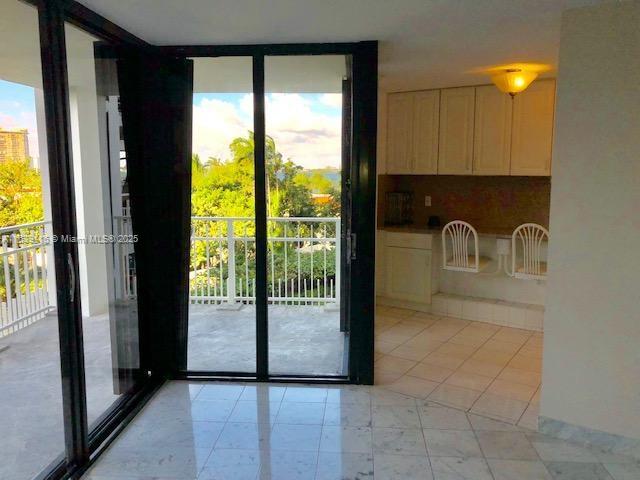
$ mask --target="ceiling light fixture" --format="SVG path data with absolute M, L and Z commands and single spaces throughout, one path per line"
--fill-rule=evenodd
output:
M 507 93 L 513 97 L 517 94 L 525 90 L 535 79 L 538 75 L 538 73 L 533 71 L 529 71 L 519 68 L 508 68 L 500 72 L 496 72 L 491 78 L 493 82 L 501 92 Z

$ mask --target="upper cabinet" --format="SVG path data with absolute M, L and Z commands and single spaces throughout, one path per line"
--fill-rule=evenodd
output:
M 526 175 L 550 176 L 551 154 L 555 93 L 555 80 L 536 80 L 528 89 L 512 98 L 501 92 L 493 85 L 388 94 L 388 127 L 386 172 L 390 174 L 491 175 Z
M 467 175 L 472 173 L 475 92 L 475 87 L 466 87 L 464 88 L 455 88 L 442 90 L 440 98 L 440 115 L 438 169 L 438 174 Z
M 551 172 L 552 140 L 554 112 L 555 90 L 555 80 L 539 80 L 533 82 L 528 89 L 514 97 L 511 156 L 511 175 L 549 176 Z
M 494 86 L 490 85 L 476 88 L 473 163 L 473 175 L 510 175 L 512 114 L 512 107 L 513 101 L 509 95 L 505 95 Z
M 397 174 L 437 174 L 438 134 L 439 110 L 439 91 L 423 91 L 421 92 L 395 93 L 388 95 L 388 128 L 386 173 Z
M 412 173 L 412 164 L 411 155 L 413 136 L 413 93 L 395 93 L 388 96 L 388 115 L 387 126 L 388 130 L 387 145 L 387 173 L 402 174 L 407 174 Z
M 433 174 L 437 173 L 438 163 L 438 137 L 439 123 L 440 91 L 434 91 L 414 92 L 414 104 L 413 149 L 414 171 L 417 174 Z

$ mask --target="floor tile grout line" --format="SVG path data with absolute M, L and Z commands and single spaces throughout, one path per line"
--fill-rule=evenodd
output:
M 371 395 L 371 389 L 370 387 L 369 415 L 370 420 L 371 436 L 371 447 L 372 469 L 373 476 L 375 479 L 375 470 L 376 466 L 375 457 L 374 433 L 373 418 L 373 399 Z
M 490 465 L 489 460 L 486 455 L 479 439 L 477 432 L 472 423 L 468 412 L 465 412 L 465 416 L 470 425 L 472 431 L 478 445 L 484 461 L 491 476 L 495 480 L 496 480 L 494 473 Z
M 506 369 L 509 364 L 522 349 L 528 340 L 528 339 L 532 337 L 533 333 L 526 338 L 527 339 L 514 354 L 509 361 L 498 374 L 495 378 L 494 381 L 499 377 L 502 372 Z M 514 425 L 518 425 L 518 424 L 522 418 L 522 417 L 528 409 L 531 404 L 531 400 L 540 386 L 538 386 L 531 396 L 527 402 L 526 401 L 527 405 L 525 408 L 522 413 L 515 422 Z M 472 409 L 475 404 L 480 398 L 479 396 L 475 403 L 471 407 Z
M 430 455 L 425 434 L 425 428 L 423 423 L 420 408 L 421 408 L 416 399 L 416 410 L 419 418 L 420 428 L 423 440 L 425 447 L 426 456 L 431 470 L 431 474 L 432 478 L 435 478 L 435 473 L 431 459 L 431 455 Z
M 470 412 L 475 405 L 486 392 L 486 391 L 493 383 L 498 378 L 521 349 L 526 341 L 525 341 L 511 357 L 509 360 L 493 379 L 491 383 L 484 389 L 482 393 L 474 402 L 469 409 Z M 529 406 L 529 401 L 522 414 L 518 418 L 514 424 L 516 426 L 522 416 Z M 500 330 L 499 330 L 489 338 L 493 339 Z M 535 390 L 531 397 L 532 398 L 535 394 Z M 532 337 L 530 335 L 528 338 Z
M 322 436 L 324 428 L 324 420 L 326 413 L 326 402 L 328 395 L 328 390 L 325 398 L 322 419 L 322 424 L 320 430 L 320 436 L 318 440 L 317 450 L 315 457 L 315 466 L 314 470 L 315 472 L 314 479 L 317 479 L 318 475 L 319 463 L 320 448 L 322 441 Z
M 531 448 L 535 451 L 536 457 L 538 457 L 539 462 L 542 464 L 545 470 L 549 475 L 551 478 L 552 476 L 551 472 L 548 469 L 546 464 L 533 444 L 533 442 L 527 438 L 525 433 L 525 435 L 524 435 L 527 441 L 531 446 Z M 539 432 L 534 432 L 537 433 Z
M 508 366 L 509 364 L 526 345 L 529 340 L 534 336 L 536 332 L 525 330 L 527 329 L 516 329 L 529 332 L 525 339 L 515 351 L 509 359 L 495 376 L 486 378 L 491 378 L 491 382 L 481 390 L 469 389 L 476 391 L 480 391 L 480 395 L 472 404 L 467 411 L 471 411 L 473 407 L 487 391 L 489 388 Z M 459 319 L 468 323 L 461 328 L 454 334 L 437 347 L 435 351 L 429 353 L 421 360 L 408 370 L 400 375 L 396 382 L 404 377 L 414 377 L 408 374 L 416 365 L 421 363 L 439 348 L 443 345 L 450 342 L 452 339 L 466 328 L 475 323 L 493 325 L 486 322 L 480 322 L 472 320 Z M 463 365 L 467 361 L 484 346 L 491 340 L 494 340 L 506 343 L 514 343 L 495 339 L 496 335 L 505 328 L 512 328 L 514 327 L 501 326 L 497 326 L 498 328 L 482 343 L 475 347 L 475 350 L 463 361 Z M 394 350 L 404 345 L 418 335 L 431 328 L 440 321 L 447 318 L 456 318 L 454 317 L 450 317 L 436 316 L 437 320 L 430 325 L 414 335 L 403 343 L 394 348 Z M 539 384 L 532 394 L 528 401 L 526 401 L 527 405 L 520 416 L 515 421 L 514 425 L 516 425 L 531 405 L 531 400 L 539 387 Z M 434 382 L 440 385 L 446 384 L 446 382 L 449 378 L 459 372 L 461 365 L 460 365 L 449 375 L 442 382 Z M 430 395 L 439 387 L 436 387 L 425 399 L 429 399 Z M 383 354 L 382 358 L 393 353 L 393 350 L 387 354 Z M 406 318 L 411 318 L 420 312 L 414 312 L 411 316 Z M 515 384 L 519 382 L 511 382 Z M 530 387 L 532 385 L 526 385 Z M 509 398 L 507 395 L 505 398 Z

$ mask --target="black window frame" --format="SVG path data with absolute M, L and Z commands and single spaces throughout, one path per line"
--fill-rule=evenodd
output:
M 352 94 L 350 171 L 351 183 L 351 232 L 357 239 L 357 255 L 349 261 L 349 279 L 375 278 L 375 208 L 376 186 L 377 93 L 378 41 L 362 42 L 278 44 L 169 46 L 158 47 L 165 54 L 172 57 L 191 58 L 246 57 L 253 59 L 253 80 L 255 199 L 266 198 L 265 173 L 265 116 L 264 107 L 265 57 L 276 56 L 344 55 L 350 58 Z M 256 202 L 256 373 L 184 370 L 177 375 L 181 379 L 307 383 L 340 383 L 373 384 L 375 292 L 374 282 L 349 282 L 348 317 L 352 333 L 345 338 L 344 363 L 349 366 L 345 375 L 292 375 L 270 374 L 268 367 L 268 316 L 266 256 L 267 248 L 266 202 Z M 186 358 L 188 345 L 185 337 L 180 356 Z

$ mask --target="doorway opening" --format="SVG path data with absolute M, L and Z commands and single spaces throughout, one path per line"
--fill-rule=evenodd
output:
M 255 86 L 256 63 L 252 56 L 203 57 L 194 59 L 191 251 L 189 271 L 190 292 L 187 371 L 217 375 L 258 376 L 259 371 L 275 376 L 347 378 L 348 370 L 348 291 L 345 286 L 348 262 L 345 240 L 348 228 L 351 143 L 351 55 L 279 55 L 261 57 L 261 89 Z M 256 144 L 260 127 L 264 138 L 262 168 L 256 164 Z M 266 224 L 264 263 L 259 265 L 260 223 Z M 268 308 L 260 309 L 261 291 Z M 268 355 L 258 355 L 261 344 Z M 256 194 L 263 208 L 256 209 Z M 264 170 L 264 183 L 256 174 Z M 256 102 L 253 95 L 260 95 L 262 102 Z

